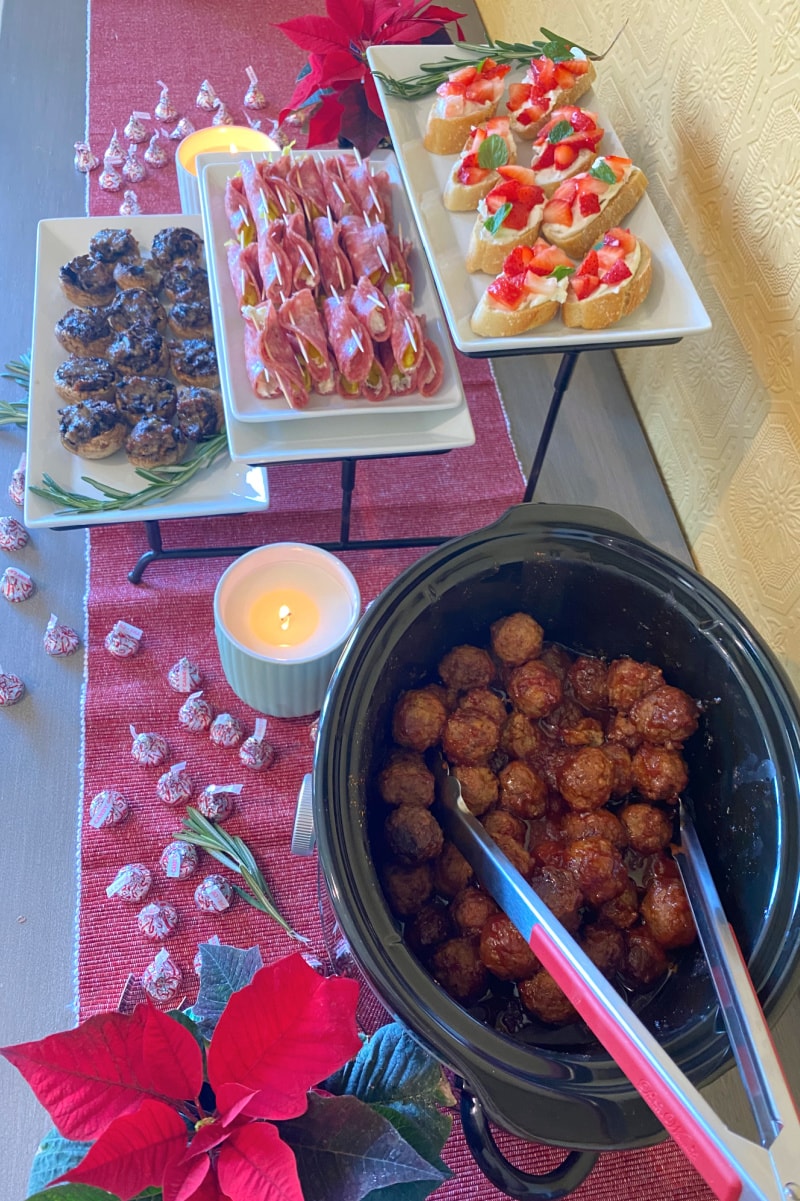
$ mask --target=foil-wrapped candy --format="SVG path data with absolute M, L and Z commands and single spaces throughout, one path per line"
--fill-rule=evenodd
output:
M 119 166 L 125 161 L 125 153 L 118 136 L 117 129 L 114 128 L 110 142 L 104 154 L 104 163 L 110 163 L 115 166 Z
M 271 767 L 276 757 L 276 752 L 274 746 L 266 741 L 267 721 L 263 718 L 256 719 L 254 734 L 248 738 L 241 746 L 239 750 L 240 759 L 244 765 L 254 770 L 260 770 Z
M 196 100 L 196 107 L 209 112 L 215 108 L 217 101 L 217 96 L 215 90 L 207 78 L 202 83 L 198 92 Z
M 104 168 L 99 177 L 98 182 L 100 188 L 104 190 L 113 192 L 120 190 L 122 183 L 122 177 L 109 160 L 104 163 Z
M 244 107 L 255 110 L 260 110 L 266 108 L 266 98 L 261 88 L 260 88 L 256 74 L 252 66 L 248 66 L 246 69 L 249 81 L 249 85 L 244 97 L 243 102 Z
M 117 897 L 122 900 L 133 903 L 143 900 L 149 891 L 152 883 L 152 875 L 148 867 L 141 863 L 129 863 L 120 868 L 114 879 L 106 888 L 106 894 L 108 898 Z
M 166 166 L 169 160 L 169 156 L 165 147 L 162 142 L 161 132 L 157 130 L 152 136 L 148 146 L 144 153 L 144 159 L 146 163 L 152 167 L 160 169 Z
M 51 614 L 43 639 L 43 646 L 46 653 L 53 657 L 69 656 L 75 652 L 79 645 L 79 636 L 73 628 L 58 622 L 56 614 Z
M 179 119 L 176 126 L 169 135 L 170 140 L 181 140 L 195 132 L 195 125 L 185 116 Z
M 224 101 L 218 100 L 216 106 L 216 110 L 212 122 L 212 126 L 229 125 L 235 125 L 235 120 L 229 111 Z
M 15 518 L 2 515 L 0 519 L 0 548 L 9 551 L 15 551 L 24 548 L 29 540 L 29 534 L 24 525 Z
M 16 468 L 13 473 L 7 490 L 9 498 L 14 504 L 21 508 L 24 506 L 24 497 L 26 482 L 26 470 L 27 458 L 25 453 L 23 453 Z
M 134 111 L 125 127 L 124 132 L 125 136 L 129 142 L 141 143 L 148 139 L 148 132 L 143 122 L 151 119 L 150 114 L 138 111 Z
M 24 683 L 20 677 L 13 673 L 5 672 L 0 666 L 0 707 L 7 707 L 18 703 L 22 698 L 25 692 L 25 687 Z
M 100 160 L 92 151 L 88 142 L 76 142 L 74 145 L 74 163 L 76 170 L 82 173 L 87 174 L 96 169 L 100 164 Z
M 149 996 L 156 1001 L 168 1001 L 174 997 L 180 986 L 182 975 L 180 967 L 175 963 L 165 948 L 162 948 L 144 970 L 141 979 L 142 986 Z
M 141 214 L 141 208 L 138 199 L 137 193 L 133 190 L 125 190 L 123 194 L 123 200 L 119 207 L 119 214 L 125 216 L 132 216 Z
M 20 603 L 30 598 L 35 589 L 33 581 L 27 573 L 17 568 L 7 567 L 0 579 L 0 590 L 5 599 L 12 603 Z
M 121 169 L 121 172 L 125 179 L 132 183 L 139 183 L 146 177 L 147 173 L 146 166 L 138 159 L 138 145 L 130 142 L 126 157 Z
M 154 109 L 154 115 L 156 119 L 165 123 L 174 121 L 178 116 L 177 111 L 170 97 L 168 87 L 163 81 L 157 80 L 161 90 L 159 99 Z

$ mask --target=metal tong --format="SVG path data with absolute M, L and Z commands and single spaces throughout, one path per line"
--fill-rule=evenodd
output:
M 577 1010 L 578 1014 L 604 1046 L 720 1201 L 800 1201 L 800 1121 L 745 965 L 725 917 L 698 841 L 686 814 L 682 813 L 683 844 L 677 857 L 680 868 L 686 871 L 686 886 L 736 1058 L 752 1103 L 762 1146 L 731 1131 L 484 830 L 463 801 L 459 784 L 438 752 L 430 757 L 437 782 L 438 814 L 445 833 L 471 865 L 481 883 L 503 909 Z

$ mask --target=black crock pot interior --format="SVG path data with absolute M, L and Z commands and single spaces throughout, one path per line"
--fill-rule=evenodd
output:
M 511 510 L 498 523 L 438 549 L 407 570 L 370 607 L 340 660 L 323 712 L 315 764 L 315 816 L 322 863 L 338 919 L 361 966 L 384 1002 L 436 1054 L 469 1081 L 493 1119 L 518 1134 L 569 1147 L 600 1149 L 646 1145 L 664 1136 L 662 1128 L 602 1048 L 580 1036 L 574 1027 L 561 1031 L 543 1028 L 530 1044 L 521 1044 L 484 1026 L 448 997 L 406 948 L 384 899 L 371 858 L 370 831 L 382 818 L 373 783 L 387 752 L 392 707 L 400 691 L 434 680 L 437 660 L 452 646 L 466 642 L 486 645 L 490 622 L 520 609 L 533 613 L 551 639 L 576 651 L 612 659 L 625 654 L 661 665 L 668 680 L 704 702 L 700 730 L 685 746 L 697 827 L 723 901 L 767 1013 L 775 1015 L 792 994 L 800 933 L 798 918 L 800 724 L 794 696 L 771 655 L 730 602 L 694 572 L 639 540 L 619 518 L 601 511 L 528 504 Z M 701 951 L 685 951 L 677 969 L 639 1009 L 641 1017 L 696 1084 L 708 1083 L 729 1063 L 729 1050 Z

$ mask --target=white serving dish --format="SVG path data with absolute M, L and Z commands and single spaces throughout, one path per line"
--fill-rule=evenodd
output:
M 148 249 L 155 233 L 168 225 L 184 225 L 202 234 L 201 217 L 171 214 L 130 217 L 97 217 L 42 220 L 38 227 L 25 498 L 24 519 L 28 528 L 52 528 L 245 512 L 266 509 L 270 501 L 264 468 L 246 468 L 223 456 L 166 499 L 156 504 L 97 513 L 62 513 L 58 505 L 31 492 L 30 484 L 39 484 L 46 472 L 68 491 L 99 498 L 100 493 L 82 479 L 87 476 L 120 490 L 134 492 L 148 486 L 120 451 L 104 460 L 85 460 L 66 451 L 59 440 L 58 411 L 65 404 L 53 387 L 53 373 L 67 355 L 53 334 L 56 322 L 71 305 L 64 295 L 59 282 L 59 267 L 77 255 L 87 253 L 90 238 L 102 228 L 130 228 L 143 247 Z
M 607 330 L 593 331 L 566 328 L 558 317 L 529 333 L 502 338 L 483 338 L 472 331 L 469 320 L 492 276 L 468 273 L 464 265 L 475 213 L 450 213 L 442 204 L 442 193 L 456 156 L 433 155 L 424 149 L 422 138 L 435 93 L 416 100 L 405 100 L 388 94 L 379 78 L 375 80 L 407 194 L 455 344 L 464 353 L 477 356 L 518 352 L 564 352 L 592 348 L 674 341 L 712 328 L 710 319 L 647 194 L 624 221 L 651 249 L 653 256 L 653 280 L 648 297 L 633 313 Z M 382 45 L 367 48 L 368 62 L 373 70 L 398 79 L 420 73 L 420 64 L 442 58 L 443 46 Z M 605 133 L 600 152 L 625 154 L 593 91 L 589 91 L 579 103 L 597 114 Z M 518 161 L 525 166 L 530 162 L 530 143 L 518 141 Z M 507 82 L 520 81 L 525 69 L 518 68 L 507 75 Z M 448 55 L 459 49 L 456 45 L 446 48 Z M 498 109 L 498 116 L 506 111 L 503 100 Z

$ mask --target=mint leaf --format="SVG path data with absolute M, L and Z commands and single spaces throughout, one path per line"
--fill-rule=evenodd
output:
M 486 169 L 494 169 L 507 163 L 509 155 L 507 143 L 499 134 L 490 134 L 481 144 L 478 150 L 477 160 L 480 167 Z
M 36 1151 L 31 1167 L 28 1183 L 28 1194 L 33 1194 L 45 1189 L 50 1182 L 78 1165 L 82 1160 L 92 1144 L 88 1142 L 81 1142 L 68 1139 L 59 1134 L 56 1128 L 52 1128 L 44 1137 Z
M 200 949 L 201 964 L 199 993 L 195 1003 L 185 1014 L 198 1026 L 204 1038 L 210 1038 L 223 1011 L 232 994 L 249 984 L 255 974 L 264 964 L 258 946 L 245 950 L 231 946 L 202 943 Z
M 560 281 L 574 273 L 575 269 L 574 267 L 569 267 L 562 265 L 558 265 L 550 272 L 550 276 Z
M 574 128 L 568 120 L 565 119 L 558 122 L 551 130 L 548 135 L 548 141 L 553 144 L 560 142 L 564 138 L 575 132 Z
M 616 176 L 613 170 L 603 157 L 596 159 L 589 172 L 591 176 L 610 184 L 616 183 Z
M 511 210 L 511 204 L 505 201 L 488 219 L 484 221 L 483 226 L 491 236 L 496 235 Z

